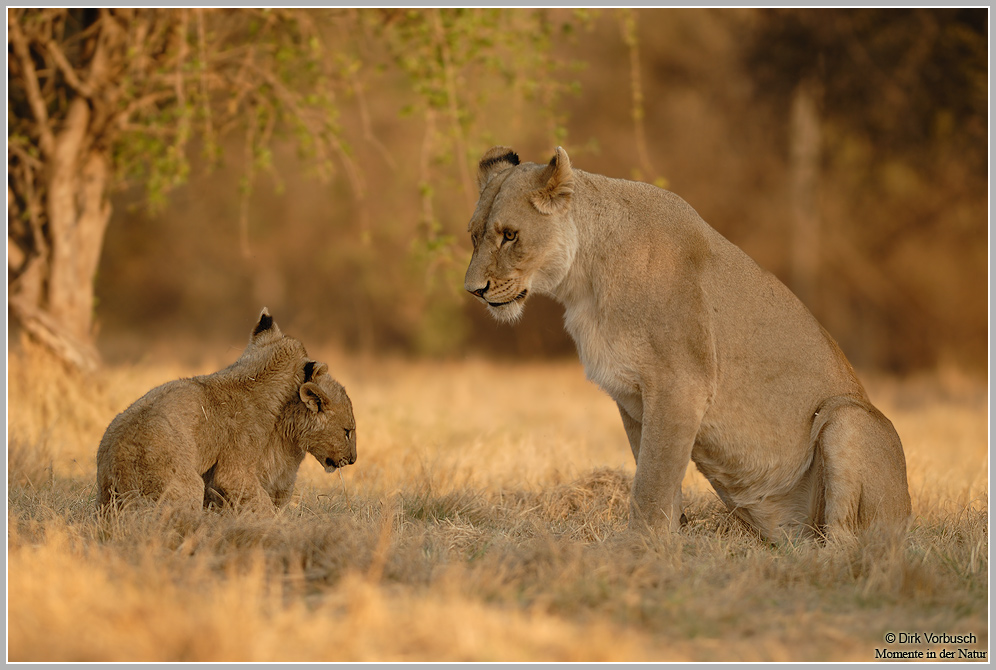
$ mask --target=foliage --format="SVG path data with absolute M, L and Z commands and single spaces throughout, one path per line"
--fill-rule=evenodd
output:
M 555 39 L 574 30 L 574 15 L 567 15 L 562 22 L 555 22 L 545 10 L 523 11 L 466 8 L 446 10 L 388 10 L 388 19 L 377 25 L 373 35 L 386 47 L 388 57 L 406 76 L 417 99 L 403 108 L 405 115 L 418 115 L 426 119 L 418 186 L 422 200 L 420 251 L 431 255 L 448 250 L 454 240 L 445 234 L 433 203 L 441 169 L 455 169 L 466 209 L 472 208 L 477 196 L 476 178 L 469 169 L 482 153 L 488 134 L 481 126 L 481 121 L 490 118 L 483 112 L 496 106 L 530 105 L 545 121 L 545 134 L 554 144 L 567 137 L 563 113 L 558 110 L 559 99 L 577 85 L 561 76 L 565 67 L 552 53 Z
M 404 74 L 415 97 L 402 110 L 428 118 L 426 169 L 419 187 L 430 200 L 436 165 L 456 165 L 468 198 L 475 190 L 467 170 L 481 148 L 468 146 L 467 135 L 474 127 L 478 111 L 500 97 L 503 105 L 516 98 L 535 104 L 547 117 L 550 138 L 562 141 L 567 131 L 554 106 L 563 93 L 577 85 L 557 78 L 563 66 L 551 53 L 556 37 L 573 29 L 570 15 L 559 27 L 543 10 L 512 12 L 490 9 L 415 10 L 296 10 L 247 8 L 236 10 L 13 10 L 9 18 L 21 25 L 43 70 L 40 82 L 50 119 L 59 119 L 67 98 L 86 92 L 83 51 L 112 24 L 125 31 L 126 42 L 115 55 L 118 74 L 113 90 L 100 92 L 111 104 L 104 114 L 112 119 L 101 139 L 112 154 L 118 188 L 139 182 L 145 189 L 150 207 L 161 207 L 168 192 L 190 176 L 190 143 L 196 140 L 202 157 L 214 162 L 223 159 L 226 137 L 233 129 L 242 132 L 246 193 L 258 171 L 272 169 L 273 138 L 291 136 L 297 140 L 301 156 L 312 161 L 320 174 L 327 177 L 342 169 L 357 196 L 365 192 L 349 137 L 372 140 L 368 117 L 361 118 L 362 128 L 345 128 L 342 105 L 349 99 L 364 107 L 367 93 L 391 66 Z M 11 162 L 37 155 L 38 119 L 32 117 L 17 62 L 11 62 Z M 14 193 L 23 196 L 30 184 L 15 180 Z M 81 54 L 76 64 L 66 54 Z
M 537 300 L 514 331 L 482 318 L 459 287 L 468 252 L 462 229 L 475 199 L 473 163 L 490 144 L 512 144 L 525 160 L 543 160 L 561 142 L 581 169 L 668 185 L 764 267 L 787 279 L 790 170 L 787 113 L 793 92 L 802 80 L 819 80 L 822 145 L 817 206 L 828 234 L 814 312 L 857 365 L 906 370 L 933 366 L 948 356 L 971 366 L 985 361 L 986 80 L 984 9 L 801 10 L 337 9 L 96 9 L 9 9 L 8 273 L 12 306 L 34 270 L 38 306 L 45 307 L 54 254 L 46 199 L 49 168 L 24 66 L 32 62 L 49 127 L 58 129 L 72 101 L 84 98 L 94 111 L 91 143 L 115 161 L 108 185 L 115 211 L 100 266 L 98 293 L 77 301 L 102 324 L 101 349 L 117 352 L 110 339 L 157 340 L 162 332 L 221 337 L 242 315 L 258 313 L 261 300 L 314 327 L 312 332 L 358 350 L 538 355 L 574 354 L 556 305 Z M 98 95 L 91 81 L 93 53 L 99 44 L 114 45 L 115 67 Z M 18 56 L 18 33 L 24 35 L 28 58 Z
M 354 197 L 363 201 L 369 190 L 355 151 L 358 138 L 376 147 L 390 164 L 395 160 L 373 133 L 367 99 L 393 71 L 407 79 L 410 93 L 407 110 L 424 118 L 426 127 L 418 187 L 422 193 L 421 232 L 424 253 L 445 254 L 453 239 L 443 234 L 433 204 L 434 187 L 454 168 L 467 203 L 473 204 L 475 187 L 468 166 L 481 148 L 467 141 L 481 108 L 500 91 L 503 105 L 511 98 L 547 111 L 550 137 L 564 137 L 562 117 L 551 110 L 568 85 L 555 78 L 561 65 L 552 54 L 557 25 L 544 10 L 502 10 L 218 9 L 9 9 L 14 58 L 9 59 L 9 192 L 13 197 L 9 227 L 17 258 L 11 265 L 14 280 L 25 274 L 33 258 L 45 258 L 50 270 L 63 261 L 48 257 L 53 242 L 47 239 L 52 151 L 39 151 L 64 122 L 71 100 L 84 98 L 95 113 L 85 129 L 84 148 L 105 158 L 113 171 L 110 181 L 95 185 L 104 203 L 110 191 L 141 184 L 148 207 L 161 210 L 168 193 L 191 176 L 192 148 L 211 164 L 228 159 L 234 132 L 240 137 L 235 162 L 241 166 L 240 248 L 249 258 L 249 199 L 260 173 L 267 172 L 281 185 L 272 157 L 279 142 L 293 137 L 299 154 L 319 177 L 344 176 Z M 44 307 L 43 287 L 36 289 L 30 301 Z M 97 224 L 96 238 L 102 237 L 107 217 Z M 92 281 L 82 280 L 80 291 L 92 292 Z

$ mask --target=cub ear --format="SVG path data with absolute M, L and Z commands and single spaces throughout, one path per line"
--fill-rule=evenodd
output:
M 266 340 L 282 336 L 282 333 L 270 314 L 267 308 L 263 307 L 257 323 L 251 332 L 250 341 L 251 344 L 258 344 Z
M 502 146 L 495 146 L 486 151 L 480 160 L 478 172 L 478 183 L 480 192 L 482 192 L 489 181 L 497 174 L 509 168 L 519 165 L 520 161 L 518 156 L 515 151 L 508 147 Z
M 325 363 L 309 360 L 305 363 L 304 370 L 304 381 L 309 382 L 320 376 L 328 373 L 328 368 Z
M 565 211 L 569 207 L 574 187 L 574 178 L 570 160 L 565 150 L 559 146 L 543 174 L 547 179 L 546 185 L 530 194 L 530 201 L 541 214 L 552 214 Z
M 324 406 L 328 405 L 329 400 L 319 386 L 313 382 L 309 382 L 303 383 L 299 390 L 300 397 L 309 410 L 315 413 L 321 412 Z

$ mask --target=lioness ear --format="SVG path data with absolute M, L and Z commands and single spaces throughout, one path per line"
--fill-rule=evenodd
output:
M 258 344 L 265 340 L 282 336 L 282 333 L 270 314 L 267 308 L 263 307 L 257 323 L 251 332 L 250 341 L 251 344 Z
M 478 179 L 479 190 L 482 192 L 489 181 L 497 174 L 509 168 L 520 164 L 519 158 L 515 151 L 508 147 L 502 146 L 495 146 L 485 152 L 479 162 Z
M 300 388 L 299 393 L 301 399 L 308 408 L 314 413 L 321 412 L 324 406 L 328 404 L 328 399 L 317 384 L 310 382 L 305 382 Z
M 551 214 L 564 211 L 569 207 L 574 187 L 574 177 L 569 158 L 565 150 L 558 146 L 544 173 L 547 178 L 546 185 L 530 194 L 530 201 L 540 213 Z

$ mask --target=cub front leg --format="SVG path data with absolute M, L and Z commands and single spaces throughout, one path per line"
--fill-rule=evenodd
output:
M 165 483 L 159 496 L 160 504 L 184 513 L 191 513 L 199 512 L 204 495 L 204 488 L 203 481 L 193 469 L 177 469 L 171 480 Z
M 278 508 L 283 507 L 290 501 L 294 486 L 294 479 L 290 479 L 289 483 L 285 481 L 280 481 L 276 482 L 270 486 L 270 498 L 274 506 Z
M 653 395 L 644 394 L 643 402 L 644 406 L 643 421 L 639 423 L 639 449 L 634 447 L 637 463 L 632 492 L 630 526 L 635 529 L 657 533 L 678 530 L 683 520 L 681 486 L 706 406 L 704 395 L 672 392 Z M 636 434 L 627 424 L 627 435 Z M 628 422 L 624 414 L 624 426 Z
M 223 463 L 219 462 L 216 468 L 214 479 L 214 486 L 224 492 L 224 497 L 229 503 L 241 508 L 247 508 L 256 512 L 274 510 L 274 504 L 270 496 L 253 473 L 240 469 L 225 467 Z

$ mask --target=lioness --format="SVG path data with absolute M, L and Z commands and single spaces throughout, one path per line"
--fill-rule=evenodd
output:
M 212 374 L 170 381 L 150 391 L 117 416 L 106 430 L 97 453 L 98 504 L 102 507 L 117 499 L 140 496 L 188 510 L 229 502 L 257 509 L 283 505 L 290 499 L 299 466 L 307 452 L 312 454 L 329 473 L 356 461 L 356 434 L 351 402 L 342 386 L 331 377 L 325 364 L 309 359 L 302 343 L 284 335 L 264 307 L 244 352 L 231 366 Z
M 468 226 L 474 248 L 464 285 L 499 321 L 515 322 L 533 291 L 551 296 L 565 306 L 565 327 L 574 339 L 587 376 L 615 399 L 637 464 L 631 501 L 631 526 L 659 531 L 678 528 L 681 516 L 681 481 L 691 458 L 730 510 L 768 538 L 851 534 L 878 521 L 901 528 L 911 514 L 903 448 L 892 423 L 873 406 L 838 345 L 790 290 L 702 220 L 690 206 L 675 194 L 648 184 L 610 178 L 573 169 L 566 151 L 559 147 L 548 164 L 521 163 L 515 151 L 501 146 L 488 150 L 479 162 L 479 200 Z

